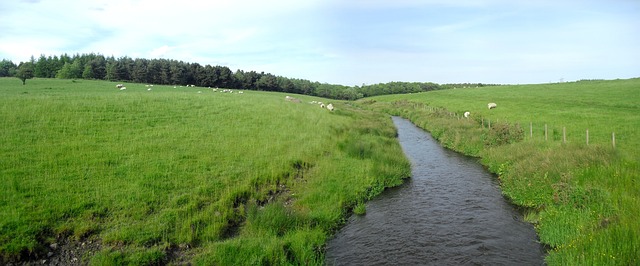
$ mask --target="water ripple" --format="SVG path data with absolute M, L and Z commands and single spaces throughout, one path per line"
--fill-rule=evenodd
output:
M 406 120 L 394 117 L 400 143 L 405 153 L 412 163 L 412 178 L 400 187 L 387 190 L 383 194 L 367 204 L 367 214 L 363 216 L 352 216 L 345 227 L 328 243 L 326 259 L 328 265 L 543 265 L 543 252 L 531 225 L 523 222 L 520 215 L 503 199 L 495 179 L 473 158 L 464 156 L 443 148 L 429 135 Z

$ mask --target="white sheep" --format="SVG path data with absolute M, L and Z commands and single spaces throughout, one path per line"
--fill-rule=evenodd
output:
M 120 89 L 125 86 L 122 84 L 118 84 L 117 83 L 116 88 Z
M 493 109 L 497 107 L 497 104 L 495 103 L 488 103 L 488 109 Z
M 153 89 L 149 88 L 148 87 L 147 91 L 151 91 Z
M 470 111 L 469 113 L 468 111 L 464 113 L 464 117 L 467 118 L 470 116 Z
M 329 111 L 333 111 L 334 109 L 334 107 L 331 103 L 326 106 L 326 107 Z
M 322 108 L 325 108 L 325 105 L 324 104 L 320 104 L 321 109 Z
M 126 87 L 122 86 L 123 87 L 120 87 L 121 92 L 122 90 L 126 90 Z

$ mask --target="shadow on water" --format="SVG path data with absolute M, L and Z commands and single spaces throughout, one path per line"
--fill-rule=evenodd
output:
M 328 244 L 326 259 L 328 265 L 544 265 L 544 252 L 531 225 L 523 221 L 521 216 L 502 196 L 498 184 L 489 172 L 473 158 L 462 155 L 444 148 L 426 132 L 404 119 L 393 116 L 393 121 L 398 130 L 398 139 L 406 155 L 412 161 L 412 178 L 400 187 L 390 189 L 367 204 L 367 214 L 363 216 L 353 215 L 344 226 Z

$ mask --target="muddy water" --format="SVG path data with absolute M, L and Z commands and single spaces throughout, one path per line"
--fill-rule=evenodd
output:
M 412 178 L 403 185 L 389 190 L 367 204 L 367 213 L 363 216 L 352 215 L 345 227 L 328 243 L 326 259 L 328 265 L 544 265 L 542 248 L 531 225 L 522 221 L 522 216 L 502 197 L 495 179 L 474 159 L 443 148 L 427 133 L 406 120 L 394 116 L 393 120 L 398 130 L 398 137 L 403 150 L 412 163 Z

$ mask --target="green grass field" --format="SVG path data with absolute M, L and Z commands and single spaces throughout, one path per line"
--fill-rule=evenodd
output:
M 220 93 L 204 88 L 174 88 L 170 86 L 154 86 L 151 92 L 142 84 L 126 84 L 127 91 L 116 90 L 114 82 L 81 80 L 31 79 L 23 86 L 17 78 L 1 78 L 0 83 L 0 244 L 0 254 L 4 262 L 42 258 L 50 251 L 50 244 L 63 243 L 67 240 L 99 243 L 99 249 L 80 258 L 83 262 L 99 265 L 122 264 L 160 264 L 190 261 L 197 264 L 241 265 L 246 264 L 323 264 L 325 240 L 343 223 L 346 216 L 356 206 L 382 191 L 384 187 L 397 185 L 410 175 L 410 166 L 395 138 L 396 132 L 387 116 L 355 108 L 345 102 L 333 102 L 338 110 L 331 112 L 307 102 L 326 99 L 295 95 L 302 103 L 285 101 L 285 94 L 250 91 L 239 94 Z
M 359 105 L 408 118 L 418 125 L 428 130 L 447 147 L 481 158 L 482 162 L 498 176 L 504 194 L 525 211 L 527 219 L 534 224 L 541 240 L 550 249 L 546 260 L 549 265 L 637 265 L 640 261 L 640 139 L 640 78 L 627 80 L 587 81 L 553 84 L 506 86 L 445 90 L 414 94 L 381 96 L 358 100 Z M 489 110 L 486 105 L 490 102 L 498 103 L 496 109 Z M 468 120 L 461 116 L 466 110 L 472 113 Z M 615 149 L 612 142 L 612 133 L 615 133 Z M 587 128 L 589 132 L 589 146 L 586 142 Z M 545 141 L 545 124 L 547 128 L 547 137 Z
M 348 212 L 364 213 L 363 202 L 410 175 L 410 166 L 397 142 L 394 126 L 383 112 L 407 117 L 436 136 L 446 146 L 477 157 L 498 176 L 504 194 L 523 209 L 528 220 L 534 224 L 542 242 L 549 247 L 549 265 L 635 265 L 640 255 L 640 79 L 459 89 L 367 98 L 354 102 L 333 102 L 338 109 L 332 113 L 307 102 L 327 99 L 292 94 L 302 103 L 285 101 L 285 94 L 250 91 L 239 94 L 220 93 L 204 88 L 177 88 L 155 85 L 151 92 L 142 84 L 127 84 L 127 91 L 116 90 L 114 82 L 78 80 L 30 79 L 24 87 L 17 78 L 1 78 L 0 87 L 0 247 L 3 262 L 45 258 L 51 244 L 69 241 L 100 243 L 79 260 L 93 265 L 191 263 L 206 265 L 323 264 L 325 240 L 343 223 Z M 487 110 L 486 103 L 495 102 L 499 108 Z M 471 119 L 460 118 L 464 111 L 471 111 Z M 611 144 L 611 132 L 616 135 L 616 148 Z M 545 123 L 549 132 L 545 141 Z M 586 129 L 590 139 L 586 146 Z

